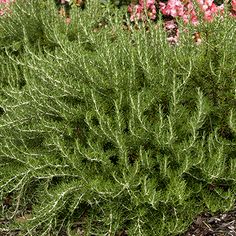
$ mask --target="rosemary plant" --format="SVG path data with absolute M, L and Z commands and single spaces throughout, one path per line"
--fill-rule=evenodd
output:
M 235 204 L 236 154 L 236 64 L 235 58 L 236 42 L 234 20 L 227 18 L 199 27 L 202 33 L 203 43 L 197 47 L 192 40 L 193 29 L 189 25 L 181 35 L 179 46 L 172 46 L 167 43 L 161 20 L 149 26 L 148 32 L 142 28 L 130 32 L 123 29 L 123 11 L 107 5 L 102 7 L 96 0 L 88 2 L 86 10 L 82 11 L 72 8 L 72 22 L 67 26 L 58 14 L 53 1 L 30 1 L 18 1 L 13 7 L 11 16 L 0 18 L 0 62 L 1 68 L 0 87 L 0 185 L 1 211 L 0 216 L 2 233 L 20 229 L 21 235 L 121 235 L 122 231 L 132 236 L 157 235 L 161 236 L 176 235 L 184 232 L 195 216 L 202 211 L 225 211 L 231 209 Z M 105 22 L 100 28 L 96 27 L 101 21 Z

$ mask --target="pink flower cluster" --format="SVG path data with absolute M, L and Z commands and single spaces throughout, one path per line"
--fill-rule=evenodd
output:
M 217 6 L 214 2 L 214 0 L 169 0 L 165 3 L 157 0 L 139 0 L 139 4 L 130 4 L 128 8 L 128 12 L 130 15 L 130 21 L 133 22 L 142 21 L 146 21 L 147 17 L 152 20 L 156 19 L 157 8 L 156 7 L 158 1 L 158 10 L 165 16 L 163 26 L 167 34 L 167 41 L 171 44 L 177 44 L 179 37 L 179 31 L 177 23 L 175 19 L 177 18 L 181 18 L 185 24 L 191 23 L 195 26 L 199 24 L 199 19 L 193 1 L 198 5 L 200 11 L 199 13 L 203 15 L 203 20 L 207 22 L 212 22 L 217 15 L 223 17 L 224 9 L 224 4 Z M 231 0 L 231 8 L 230 15 L 236 18 L 236 0 Z M 199 32 L 195 32 L 194 37 L 197 44 L 201 44 L 201 38 Z
M 0 0 L 0 4 L 7 4 L 12 2 L 12 0 Z
M 160 7 L 160 10 L 162 14 L 167 16 L 171 16 L 175 18 L 178 17 L 182 18 L 185 23 L 189 23 L 190 21 L 193 25 L 197 25 L 198 23 L 197 15 L 192 2 L 190 1 L 188 1 L 184 3 L 182 1 L 178 0 L 170 0 L 166 3 L 161 2 L 159 3 Z
M 147 18 L 148 17 L 153 20 L 156 18 L 156 11 L 155 0 L 139 0 L 139 4 L 137 4 L 131 3 L 128 7 L 128 13 L 130 14 L 130 18 L 131 22 L 138 21 L 145 21 Z
M 166 3 L 159 1 L 159 9 L 161 13 L 165 16 L 170 16 L 174 18 L 178 17 L 183 19 L 184 23 L 191 23 L 195 25 L 199 24 L 199 20 L 192 0 L 168 0 Z M 130 18 L 131 22 L 138 21 L 145 21 L 148 16 L 153 21 L 156 17 L 156 11 L 157 13 L 156 4 L 156 0 L 139 0 L 139 4 L 133 4 L 133 3 L 128 6 L 128 13 L 130 13 Z M 208 22 L 212 22 L 215 16 L 219 15 L 223 15 L 224 11 L 224 4 L 217 6 L 213 0 L 196 0 L 200 10 L 203 15 L 203 20 Z M 231 14 L 232 16 L 236 16 L 236 0 L 232 0 L 231 5 L 232 5 Z
M 171 45 L 175 45 L 178 44 L 179 36 L 179 31 L 178 26 L 175 20 L 173 19 L 171 20 L 164 20 L 164 21 L 163 25 L 165 30 L 167 34 L 167 40 Z
M 232 0 L 231 4 L 232 6 L 231 13 L 230 13 L 232 17 L 236 17 L 236 0 Z
M 16 0 L 0 0 L 0 16 L 4 15 L 6 12 L 9 12 L 9 5 L 14 1 Z

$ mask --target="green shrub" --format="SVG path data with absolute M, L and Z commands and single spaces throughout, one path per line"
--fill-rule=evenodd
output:
M 50 1 L 48 7 L 34 6 L 33 0 L 15 7 L 12 17 L 0 21 L 1 33 L 1 66 L 3 73 L 1 77 L 0 109 L 0 184 L 2 204 L 1 217 L 8 220 L 3 230 L 20 229 L 23 235 L 62 235 L 66 232 L 70 235 L 76 235 L 76 228 L 83 230 L 85 235 L 116 235 L 123 230 L 127 230 L 128 235 L 176 235 L 184 231 L 198 213 L 207 210 L 213 212 L 230 210 L 235 203 L 236 155 L 236 100 L 235 61 L 236 43 L 234 21 L 230 19 L 206 25 L 203 34 L 204 43 L 199 46 L 194 45 L 191 38 L 191 26 L 188 34 L 181 34 L 181 44 L 175 47 L 167 45 L 162 27 L 157 30 L 151 25 L 149 33 L 141 29 L 132 33 L 122 30 L 122 12 L 109 7 L 101 8 L 94 2 L 83 12 L 72 11 L 72 25 L 66 26 L 53 12 L 54 7 Z M 105 20 L 108 26 L 96 31 L 92 30 L 100 20 Z M 23 221 L 16 220 L 22 215 L 29 214 L 29 220 Z M 12 197 L 12 202 L 6 206 L 6 199 Z

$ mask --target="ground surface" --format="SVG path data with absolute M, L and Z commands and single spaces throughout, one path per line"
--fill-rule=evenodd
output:
M 236 236 L 236 206 L 235 209 L 223 214 L 220 213 L 215 215 L 212 215 L 208 213 L 204 213 L 196 217 L 196 218 L 193 223 L 185 233 L 178 236 Z M 1 231 L 1 228 L 7 223 L 5 219 L 0 219 L 0 236 L 16 236 L 20 235 L 20 230 L 17 230 L 13 232 L 7 232 Z M 122 231 L 117 234 L 117 236 L 128 236 L 127 232 L 126 231 Z M 83 236 L 83 232 L 78 226 L 78 236 Z M 63 234 L 63 236 L 66 236 L 66 234 Z M 157 235 L 152 235 L 155 236 Z
M 236 236 L 236 206 L 235 209 L 226 213 L 213 215 L 206 213 L 200 215 L 195 219 L 193 224 L 191 225 L 186 233 L 181 235 L 182 236 Z

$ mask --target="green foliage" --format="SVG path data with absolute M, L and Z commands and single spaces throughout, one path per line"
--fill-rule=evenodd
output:
M 235 202 L 236 155 L 236 83 L 235 79 L 236 69 L 235 54 L 236 50 L 235 23 L 231 18 L 219 23 L 218 21 L 206 27 L 203 33 L 203 45 L 195 46 L 191 39 L 191 34 L 181 34 L 181 44 L 175 47 L 167 45 L 162 27 L 156 29 L 150 24 L 150 31 L 138 30 L 131 33 L 122 29 L 122 12 L 109 6 L 101 8 L 96 1 L 90 3 L 85 11 L 79 13 L 72 9 L 72 23 L 67 27 L 56 13 L 55 6 L 49 1 L 39 5 L 32 1 L 14 6 L 12 17 L 0 19 L 1 74 L 0 111 L 0 185 L 2 204 L 1 217 L 10 220 L 5 230 L 20 228 L 23 235 L 61 235 L 66 232 L 70 235 L 75 235 L 79 228 L 84 231 L 84 235 L 116 235 L 124 229 L 128 230 L 128 235 L 176 235 L 184 231 L 196 215 L 204 210 L 217 211 L 224 211 L 232 208 Z M 22 222 L 16 221 L 21 214 L 25 214 L 32 208 L 30 220 Z M 3 200 L 12 195 L 12 203 L 6 206 Z M 107 26 L 94 30 L 102 20 Z

